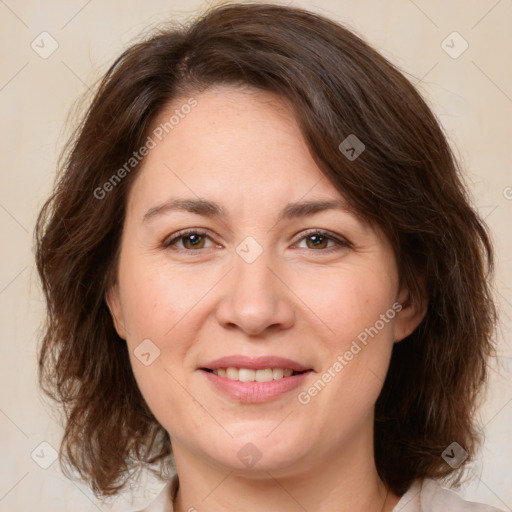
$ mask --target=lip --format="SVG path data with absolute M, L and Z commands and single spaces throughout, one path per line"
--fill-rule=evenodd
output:
M 233 399 L 240 402 L 253 403 L 260 403 L 270 401 L 294 389 L 303 383 L 312 370 L 280 379 L 267 382 L 244 382 L 233 380 L 213 374 L 202 369 L 201 372 L 216 389 Z M 240 366 L 243 368 L 249 368 L 246 366 Z M 278 365 L 279 368 L 283 367 Z
M 266 356 L 251 357 L 242 355 L 234 355 L 232 356 L 227 356 L 216 359 L 205 364 L 202 368 L 213 370 L 230 367 L 252 369 L 254 370 L 270 368 L 276 368 L 291 369 L 295 371 L 301 371 L 313 370 L 295 361 L 281 357 L 268 355 Z

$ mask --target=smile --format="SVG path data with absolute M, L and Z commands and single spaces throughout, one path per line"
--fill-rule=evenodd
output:
M 257 370 L 229 367 L 213 370 L 201 369 L 201 373 L 206 377 L 208 383 L 216 391 L 238 402 L 253 403 L 260 403 L 273 400 L 296 388 L 302 384 L 312 370 L 308 370 L 300 372 L 295 372 L 289 369 L 275 368 L 273 369 L 269 368 Z
M 215 370 L 210 370 L 216 375 L 233 380 L 244 382 L 250 382 L 254 381 L 259 382 L 268 382 L 280 379 L 301 373 L 288 368 L 285 369 L 281 368 L 268 368 L 255 370 L 247 368 L 240 368 L 229 367 L 225 368 L 219 368 Z

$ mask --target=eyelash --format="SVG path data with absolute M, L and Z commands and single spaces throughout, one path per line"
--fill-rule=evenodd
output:
M 347 241 L 333 235 L 329 232 L 321 229 L 312 229 L 306 231 L 298 241 L 299 242 L 313 235 L 319 235 L 327 239 L 336 243 L 337 246 L 326 249 L 321 249 L 315 252 L 328 253 L 340 250 L 342 248 L 352 248 L 352 245 Z M 177 241 L 190 235 L 196 235 L 205 236 L 211 239 L 206 231 L 199 229 L 190 229 L 186 230 L 183 230 L 177 233 L 171 238 L 166 239 L 162 244 L 163 248 L 189 253 L 198 252 L 202 249 L 206 249 L 208 248 L 203 248 L 195 250 L 193 249 L 186 249 L 173 247 Z M 315 248 L 310 250 L 315 251 Z

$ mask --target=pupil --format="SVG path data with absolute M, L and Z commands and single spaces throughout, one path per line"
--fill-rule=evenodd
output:
M 316 245 L 318 245 L 322 243 L 322 235 L 312 235 L 311 238 L 313 240 L 313 244 Z
M 312 242 L 313 240 L 313 245 L 316 246 L 318 246 L 322 244 L 324 240 L 322 235 L 312 235 L 309 237 Z
M 190 235 L 187 237 L 189 242 L 193 245 L 197 245 L 200 241 L 200 239 L 201 235 Z

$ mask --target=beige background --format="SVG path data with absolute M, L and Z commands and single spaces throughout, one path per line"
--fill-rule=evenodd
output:
M 38 445 L 45 441 L 57 449 L 62 432 L 55 415 L 46 408 L 36 386 L 36 337 L 45 312 L 33 261 L 32 234 L 36 214 L 51 189 L 57 158 L 72 125 L 65 125 L 70 108 L 138 33 L 162 21 L 187 18 L 207 6 L 205 2 L 178 0 L 106 0 L 39 1 L 25 0 L 0 0 L 0 105 L 2 132 L 0 143 L 1 166 L 0 219 L 2 245 L 0 272 L 1 371 L 0 404 L 1 453 L 0 464 L 0 511 L 84 511 L 102 510 L 125 511 L 146 504 L 161 486 L 152 480 L 134 490 L 134 504 L 126 494 L 110 504 L 99 504 L 85 486 L 65 479 L 56 463 L 44 470 L 30 457 L 33 450 L 49 458 L 50 448 Z M 494 233 L 498 257 L 496 291 L 501 310 L 500 359 L 492 373 L 488 399 L 480 413 L 487 440 L 479 461 L 474 465 L 473 479 L 459 491 L 468 498 L 512 511 L 512 378 L 511 311 L 512 239 L 510 232 L 512 205 L 512 71 L 510 66 L 512 42 L 512 2 L 508 0 L 450 1 L 440 0 L 340 1 L 318 0 L 293 3 L 329 16 L 349 26 L 407 72 L 413 83 L 418 84 L 445 128 L 465 166 L 475 202 Z M 59 43 L 56 51 L 45 60 L 30 47 L 32 41 L 41 46 L 42 31 L 46 31 Z M 443 50 L 442 42 L 455 30 L 463 39 L 453 34 L 446 40 L 452 54 L 461 50 L 466 40 L 470 47 L 456 59 Z M 45 50 L 52 47 L 46 38 Z

